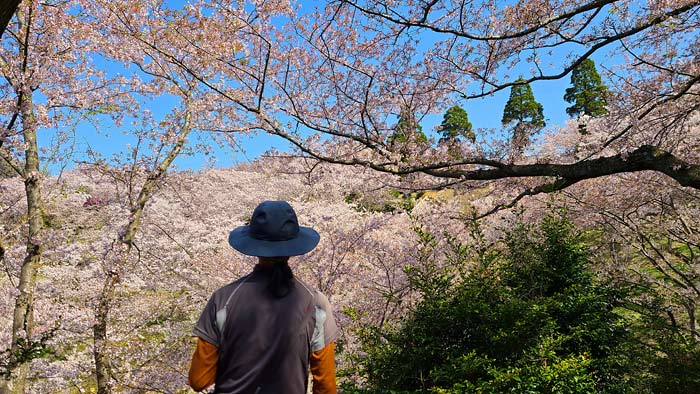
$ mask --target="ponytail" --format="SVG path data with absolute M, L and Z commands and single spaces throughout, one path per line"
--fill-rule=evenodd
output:
M 292 271 L 288 264 L 288 257 L 281 257 L 279 258 L 266 258 L 266 262 L 270 262 L 272 264 L 264 267 L 260 266 L 256 267 L 256 270 L 259 270 L 267 274 L 268 278 L 267 290 L 276 298 L 283 298 L 290 292 L 294 285 L 294 276 Z

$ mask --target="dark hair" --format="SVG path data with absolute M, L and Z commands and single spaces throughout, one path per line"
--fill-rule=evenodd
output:
M 265 261 L 270 262 L 272 265 L 263 267 L 259 265 L 256 269 L 266 274 L 269 278 L 267 286 L 267 289 L 274 297 L 281 298 L 285 297 L 291 290 L 294 286 L 294 276 L 292 271 L 288 264 L 288 257 L 276 257 L 274 258 L 265 258 Z

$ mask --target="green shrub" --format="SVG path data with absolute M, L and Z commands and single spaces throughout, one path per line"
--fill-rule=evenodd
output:
M 429 261 L 420 267 L 411 267 L 407 271 L 412 287 L 423 298 L 398 326 L 365 327 L 360 334 L 364 353 L 358 360 L 360 373 L 366 383 L 357 387 L 346 387 L 346 392 L 429 393 L 616 393 L 635 392 L 632 380 L 633 372 L 634 343 L 622 317 L 614 311 L 623 295 L 598 282 L 588 267 L 586 248 L 570 222 L 560 214 L 544 218 L 537 229 L 517 221 L 499 245 L 473 247 L 473 253 L 464 253 L 465 246 L 452 242 L 463 260 L 447 267 L 438 267 Z

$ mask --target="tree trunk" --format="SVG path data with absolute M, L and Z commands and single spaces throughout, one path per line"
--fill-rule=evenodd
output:
M 37 271 L 40 265 L 42 252 L 41 236 L 43 232 L 42 200 L 37 138 L 37 126 L 35 121 L 32 97 L 28 87 L 23 87 L 20 100 L 25 148 L 24 182 L 27 201 L 28 233 L 26 244 L 26 254 L 21 269 L 18 287 L 19 293 L 15 301 L 12 330 L 11 359 L 15 361 L 11 367 L 12 375 L 5 390 L 14 393 L 23 393 L 25 388 L 28 369 L 28 361 L 22 356 L 25 346 L 21 345 L 22 338 L 31 341 L 34 327 L 33 311 L 34 307 L 34 297 Z
M 95 316 L 96 322 L 93 328 L 94 351 L 95 369 L 98 389 L 97 394 L 107 394 L 111 393 L 111 373 L 108 356 L 107 343 L 107 334 L 109 310 L 114 295 L 114 291 L 119 280 L 119 275 L 115 270 L 109 271 L 99 298 Z M 131 248 L 127 248 L 125 260 L 127 259 Z M 125 263 L 119 264 L 124 265 Z
M 191 130 L 191 116 L 187 113 L 177 141 L 170 150 L 167 156 L 148 176 L 140 191 L 136 202 L 131 208 L 130 219 L 124 233 L 119 240 L 117 248 L 124 249 L 114 260 L 113 265 L 107 267 L 107 276 L 98 300 L 95 316 L 96 320 L 93 331 L 95 369 L 97 381 L 97 394 L 112 394 L 112 375 L 107 346 L 108 342 L 108 334 L 109 315 L 111 304 L 114 298 L 116 287 L 121 279 L 122 272 L 129 267 L 129 259 L 145 205 L 152 195 L 155 187 L 184 146 L 187 136 Z
M 695 303 L 690 299 L 685 305 L 688 313 L 688 327 L 690 331 L 692 338 L 697 340 L 698 336 L 696 324 L 696 307 Z

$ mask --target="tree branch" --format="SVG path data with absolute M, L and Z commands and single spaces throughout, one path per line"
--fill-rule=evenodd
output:
M 615 2 L 617 0 L 599 0 L 588 3 L 571 10 L 542 21 L 528 28 L 507 34 L 486 36 L 467 33 L 462 29 L 441 28 L 427 21 L 430 9 L 426 6 L 420 20 L 413 20 L 401 17 L 397 17 L 361 6 L 356 2 L 348 0 L 341 0 L 341 3 L 347 4 L 361 12 L 369 15 L 383 19 L 395 24 L 407 27 L 412 27 L 423 28 L 437 33 L 448 34 L 467 39 L 479 41 L 497 41 L 524 37 L 558 21 L 567 21 L 578 15 L 591 11 L 598 10 L 605 6 Z M 431 7 L 437 2 L 433 1 Z
M 476 216 L 475 220 L 481 219 L 499 211 L 513 207 L 523 198 L 527 196 L 531 196 L 543 193 L 550 193 L 562 190 L 578 182 L 578 180 L 572 180 L 561 178 L 551 182 L 543 184 L 530 188 L 522 192 L 509 203 L 499 204 L 483 214 Z
M 371 17 L 379 18 L 399 26 L 422 28 L 435 33 L 448 35 L 453 37 L 491 44 L 526 37 L 542 29 L 547 29 L 549 25 L 561 21 L 566 22 L 578 15 L 597 10 L 616 1 L 613 0 L 603 0 L 593 1 L 513 33 L 485 36 L 468 33 L 461 29 L 444 28 L 427 21 L 425 15 L 419 20 L 413 20 L 400 16 L 395 16 L 359 5 L 356 1 L 346 0 L 339 1 Z M 668 20 L 698 7 L 698 1 L 689 1 L 677 7 L 657 15 L 651 15 L 640 23 L 611 35 L 603 35 L 586 40 L 586 42 L 593 43 L 585 52 L 577 56 L 557 74 L 541 74 L 525 79 L 524 83 L 547 80 L 557 80 L 566 76 L 584 60 L 591 56 L 602 48 L 656 26 Z M 480 75 L 476 73 L 469 73 L 493 87 L 488 90 L 483 90 L 474 94 L 463 94 L 462 99 L 484 98 L 498 92 L 519 84 L 514 81 L 496 84 L 488 79 L 486 75 Z M 557 45 L 573 41 L 573 37 L 564 37 Z M 551 29 L 557 31 L 561 30 L 561 26 Z M 583 33 L 579 29 L 576 34 Z M 547 37 L 535 37 L 541 39 Z M 491 69 L 487 67 L 487 73 Z
M 281 129 L 271 121 L 267 120 L 265 131 L 284 138 L 306 154 L 319 160 L 336 164 L 364 166 L 378 171 L 395 175 L 407 175 L 413 173 L 422 173 L 441 178 L 449 178 L 465 180 L 489 180 L 530 177 L 558 177 L 573 182 L 626 172 L 655 171 L 663 173 L 677 181 L 680 185 L 700 189 L 700 165 L 688 163 L 669 152 L 652 145 L 644 145 L 628 153 L 622 153 L 612 156 L 583 160 L 570 164 L 558 164 L 542 163 L 521 165 L 504 163 L 486 158 L 472 158 L 454 162 L 441 162 L 424 165 L 411 166 L 404 163 L 377 163 L 370 160 L 362 160 L 354 157 L 347 159 L 326 155 L 309 147 L 289 133 Z M 492 167 L 487 169 L 466 170 L 458 168 L 465 165 L 475 165 Z

